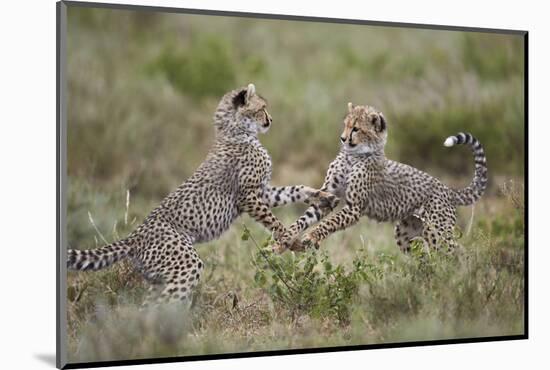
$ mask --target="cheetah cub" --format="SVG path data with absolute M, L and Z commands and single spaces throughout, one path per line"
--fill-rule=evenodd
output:
M 480 198 L 487 186 L 487 170 L 485 152 L 479 141 L 468 133 L 460 133 L 445 140 L 444 145 L 450 147 L 459 144 L 467 144 L 474 154 L 475 170 L 473 179 L 468 187 L 457 190 L 450 188 L 437 179 L 424 172 L 405 164 L 390 160 L 385 157 L 384 150 L 387 138 L 387 124 L 383 114 L 368 106 L 354 106 L 348 102 L 348 113 L 344 120 L 344 129 L 341 135 L 341 149 L 335 160 L 330 164 L 321 190 L 330 192 L 345 199 L 345 204 L 342 209 L 326 218 L 303 237 L 300 242 L 293 242 L 301 232 L 327 215 L 329 211 L 321 209 L 313 205 L 292 225 L 281 239 L 283 243 L 274 246 L 275 251 L 281 252 L 288 248 L 299 250 L 309 246 L 318 247 L 320 242 L 331 234 L 355 224 L 361 216 L 367 216 L 378 221 L 397 222 L 395 228 L 395 238 L 398 246 L 405 252 L 410 251 L 412 239 L 421 238 L 432 248 L 438 248 L 443 245 L 451 248 L 456 245 L 452 233 L 456 220 L 456 207 L 471 205 Z
M 273 121 L 266 109 L 266 100 L 256 93 L 254 85 L 250 84 L 246 87 L 231 91 L 223 96 L 214 115 L 214 124 L 216 131 L 216 139 L 207 157 L 192 176 L 164 199 L 158 207 L 154 209 L 139 227 L 124 239 L 96 249 L 84 250 L 68 249 L 67 268 L 73 270 L 96 270 L 104 268 L 124 258 L 129 258 L 135 266 L 151 284 L 144 305 L 153 302 L 189 301 L 192 289 L 197 285 L 204 266 L 193 245 L 218 238 L 240 214 L 247 213 L 273 233 L 276 240 L 285 232 L 284 225 L 271 213 L 271 208 L 295 202 L 314 204 L 317 209 L 332 208 L 337 202 L 335 196 L 303 185 L 278 187 L 270 185 L 272 166 L 270 156 L 257 138 L 257 134 L 267 132 Z

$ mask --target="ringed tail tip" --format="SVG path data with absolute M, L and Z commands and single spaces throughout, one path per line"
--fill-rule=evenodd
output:
M 444 145 L 446 147 L 451 147 L 455 145 L 457 140 L 455 136 L 450 136 L 445 140 Z

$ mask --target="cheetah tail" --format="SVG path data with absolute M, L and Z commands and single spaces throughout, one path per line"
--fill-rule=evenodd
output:
M 95 271 L 109 266 L 128 256 L 132 248 L 132 242 L 128 239 L 124 239 L 98 248 L 85 250 L 68 249 L 67 268 L 71 270 L 76 270 L 85 271 L 90 270 Z
M 469 146 L 474 154 L 475 170 L 473 179 L 470 184 L 466 188 L 455 190 L 454 204 L 458 206 L 466 206 L 475 203 L 483 194 L 487 186 L 488 177 L 487 176 L 487 168 L 485 152 L 479 140 L 469 133 L 462 133 L 462 132 L 454 136 L 450 136 L 445 140 L 444 145 L 448 147 L 451 147 L 457 144 L 464 144 Z

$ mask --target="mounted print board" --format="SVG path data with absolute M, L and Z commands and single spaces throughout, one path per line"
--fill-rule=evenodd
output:
M 57 4 L 58 38 L 58 124 L 57 367 L 68 368 L 181 361 L 519 339 L 527 339 L 527 141 L 527 32 L 396 23 L 63 1 Z

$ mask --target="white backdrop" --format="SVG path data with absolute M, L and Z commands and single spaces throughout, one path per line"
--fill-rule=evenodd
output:
M 2 298 L 0 306 L 0 363 L 3 368 L 50 368 L 54 366 L 55 342 L 55 31 L 55 0 L 19 1 L 11 0 L 2 4 L 1 38 L 2 94 L 0 129 L 0 200 L 0 269 Z M 530 30 L 529 60 L 530 164 L 529 240 L 530 252 L 530 340 L 524 341 L 504 342 L 307 355 L 155 365 L 140 367 L 150 369 L 219 369 L 223 368 L 268 369 L 291 367 L 336 368 L 347 365 L 374 368 L 468 369 L 473 368 L 517 369 L 523 365 L 533 368 L 546 366 L 549 335 L 548 260 L 550 247 L 544 241 L 546 218 L 543 213 L 549 206 L 547 191 L 548 152 L 547 148 L 550 120 L 546 117 L 549 97 L 546 87 L 549 82 L 549 21 L 542 1 L 519 1 L 507 4 L 503 1 L 456 0 L 452 5 L 442 1 L 398 1 L 356 2 L 349 0 L 315 2 L 280 0 L 267 2 L 244 0 L 163 1 L 159 0 L 121 1 L 110 2 L 150 5 L 359 19 Z

